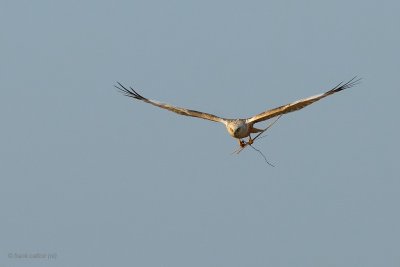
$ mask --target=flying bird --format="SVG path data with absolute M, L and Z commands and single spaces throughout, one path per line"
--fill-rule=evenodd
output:
M 224 118 L 211 114 L 179 107 L 149 99 L 144 97 L 138 93 L 131 87 L 127 88 L 117 81 L 118 85 L 113 85 L 125 95 L 133 98 L 176 113 L 181 115 L 195 117 L 224 124 L 229 134 L 234 138 L 238 139 L 240 147 L 244 148 L 247 144 L 251 145 L 254 141 L 251 137 L 251 133 L 259 133 L 264 131 L 264 129 L 259 129 L 254 126 L 254 124 L 288 113 L 299 110 L 319 100 L 335 93 L 352 87 L 358 84 L 362 80 L 355 77 L 345 83 L 340 83 L 336 86 L 327 92 L 306 98 L 262 112 L 252 117 L 244 119 L 230 119 Z M 248 141 L 242 140 L 248 136 Z

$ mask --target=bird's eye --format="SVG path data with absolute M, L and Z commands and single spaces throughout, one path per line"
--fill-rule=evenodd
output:
M 234 132 L 233 128 L 230 128 L 230 131 L 233 132 Z

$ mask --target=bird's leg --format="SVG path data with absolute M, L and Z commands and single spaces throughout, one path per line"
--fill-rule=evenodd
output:
M 250 145 L 252 145 L 254 141 L 251 137 L 250 133 L 249 135 L 249 139 L 247 143 Z
M 238 139 L 240 147 L 242 147 L 242 148 L 246 146 L 246 142 L 240 139 Z

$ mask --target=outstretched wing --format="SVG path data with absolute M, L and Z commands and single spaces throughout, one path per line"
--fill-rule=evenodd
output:
M 115 87 L 119 90 L 125 95 L 145 102 L 164 109 L 174 112 L 181 115 L 195 117 L 213 121 L 218 122 L 224 123 L 225 124 L 226 119 L 222 118 L 219 117 L 212 114 L 187 109 L 173 106 L 169 104 L 159 102 L 154 100 L 148 99 L 144 97 L 139 94 L 131 87 L 129 89 L 123 86 L 121 83 L 117 82 L 119 86 L 115 85 Z
M 356 76 L 349 81 L 345 84 L 341 83 L 336 86 L 332 89 L 322 94 L 317 95 L 302 99 L 289 104 L 285 105 L 266 111 L 247 119 L 246 122 L 249 123 L 255 123 L 270 119 L 276 116 L 299 110 L 323 98 L 348 88 L 352 87 L 356 85 L 360 82 L 361 78 L 358 80 Z

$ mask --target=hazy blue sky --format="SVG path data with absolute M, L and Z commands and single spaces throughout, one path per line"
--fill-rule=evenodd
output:
M 230 266 L 363 266 L 400 266 L 400 241 L 399 110 L 400 30 L 399 1 L 38 1 L 0 0 L 0 123 L 0 266 Z M 255 144 L 276 167 L 269 167 L 255 150 L 247 149 L 238 156 L 229 154 L 238 147 L 221 124 L 180 116 L 130 99 L 119 94 L 113 86 L 118 81 L 133 86 L 144 96 L 166 102 L 227 117 L 248 117 L 267 109 L 328 90 L 341 81 L 349 80 L 355 75 L 363 77 L 362 84 L 316 103 L 301 111 L 282 117 L 266 137 Z M 42 254 L 50 259 L 32 258 Z

